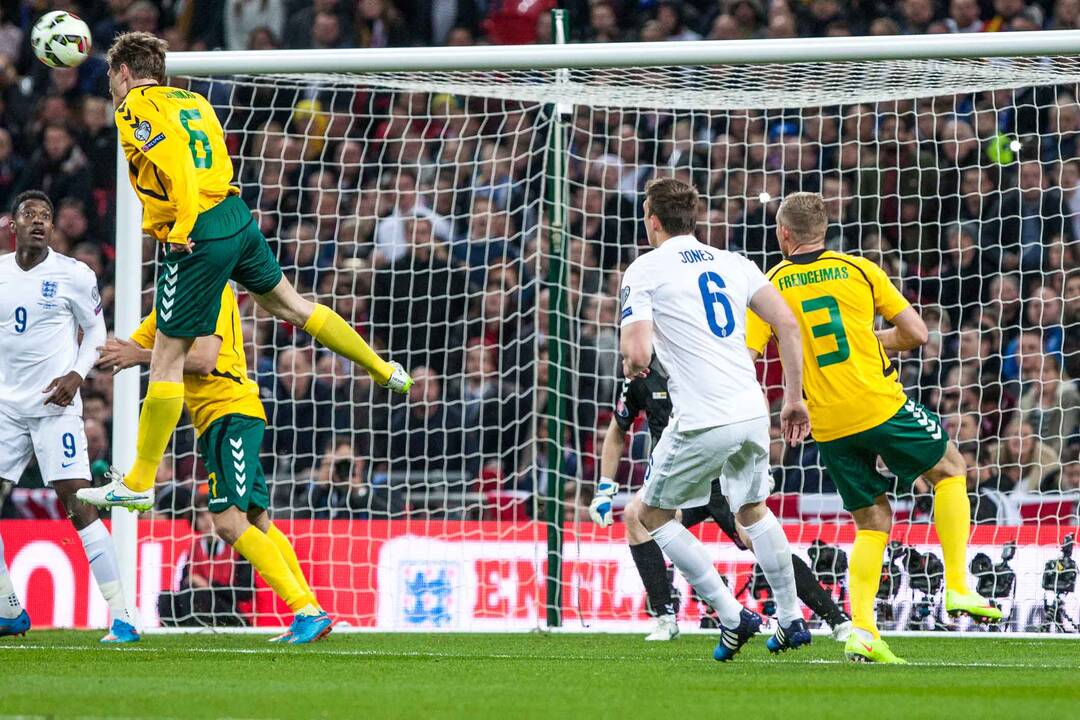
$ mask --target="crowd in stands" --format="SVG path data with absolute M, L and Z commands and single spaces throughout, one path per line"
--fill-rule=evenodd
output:
M 772 111 L 630 111 L 577 106 L 570 120 L 569 215 L 565 234 L 547 220 L 545 148 L 549 110 L 530 104 L 363 86 L 362 82 L 276 80 L 259 85 L 206 78 L 175 80 L 209 96 L 228 132 L 237 181 L 291 281 L 332 305 L 379 349 L 408 366 L 417 381 L 407 401 L 390 398 L 362 373 L 313 346 L 305 334 L 273 322 L 241 294 L 249 366 L 263 393 L 270 423 L 263 455 L 276 513 L 320 518 L 401 516 L 529 518 L 563 481 L 568 517 L 581 518 L 597 475 L 600 446 L 618 388 L 618 294 L 621 270 L 647 246 L 640 216 L 643 185 L 656 174 L 674 174 L 702 190 L 699 237 L 710 245 L 743 252 L 766 269 L 781 260 L 773 229 L 779 200 L 793 190 L 822 191 L 830 211 L 829 248 L 865 255 L 882 265 L 926 318 L 932 332 L 924 349 L 895 359 L 908 393 L 937 412 L 969 462 L 969 485 L 979 522 L 1016 522 L 1019 495 L 1080 490 L 1080 108 L 1077 86 L 1024 88 L 911 101 Z M 87 263 L 99 276 L 107 318 L 112 319 L 117 146 L 102 54 L 116 33 L 135 28 L 164 36 L 173 50 L 375 47 L 549 42 L 551 0 L 523 3 L 494 0 L 214 0 L 65 2 L 92 26 L 97 54 L 78 69 L 49 69 L 33 60 L 26 38 L 35 18 L 55 5 L 46 1 L 0 5 L 0 209 L 23 189 L 40 188 L 56 203 L 54 248 Z M 567 3 L 575 42 L 604 42 L 1014 31 L 1080 28 L 1080 1 L 935 0 L 575 0 Z M 189 427 L 179 433 L 159 476 L 159 513 L 186 517 L 205 481 Z M 88 440 L 96 474 L 110 461 L 112 375 L 96 371 L 83 386 Z M 811 444 L 787 451 L 777 441 L 773 458 L 779 492 L 834 493 Z M 648 444 L 642 427 L 617 478 L 629 488 L 641 483 Z M 560 265 L 552 250 L 556 238 L 565 244 L 565 293 L 545 281 Z M 553 439 L 548 419 L 561 399 L 574 429 Z M 146 240 L 144 288 L 152 288 L 154 245 Z M 779 375 L 773 361 L 761 365 L 773 399 Z M 10 498 L 0 516 L 19 516 L 21 506 Z

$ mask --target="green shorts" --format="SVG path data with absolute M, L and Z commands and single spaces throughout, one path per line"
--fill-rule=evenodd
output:
M 244 201 L 234 194 L 198 216 L 190 237 L 194 244 L 193 252 L 166 251 L 159 276 L 155 302 L 158 330 L 171 337 L 190 338 L 214 334 L 220 308 L 221 293 L 227 281 L 233 279 L 252 293 L 264 294 L 275 288 L 282 276 L 281 268 Z
M 246 512 L 251 507 L 266 509 L 269 505 L 269 492 L 260 462 L 260 452 L 265 426 L 264 420 L 243 415 L 233 414 L 215 420 L 198 440 L 198 450 L 209 474 L 209 511 L 222 512 L 231 506 Z
M 905 490 L 921 475 L 935 466 L 945 454 L 949 439 L 936 415 L 911 399 L 892 418 L 877 426 L 855 434 L 829 441 L 817 443 L 822 463 L 828 471 L 842 498 L 846 509 L 852 511 L 873 505 L 877 497 L 893 489 L 893 482 L 876 471 L 877 457 L 881 457 L 889 469 L 896 476 L 899 487 Z

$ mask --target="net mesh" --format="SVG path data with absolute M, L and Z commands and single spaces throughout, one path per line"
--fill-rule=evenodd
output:
M 643 185 L 655 175 L 674 175 L 698 186 L 703 198 L 698 236 L 710 245 L 741 251 L 765 269 L 781 259 L 774 235 L 778 199 L 795 190 L 821 191 L 830 211 L 828 247 L 869 257 L 881 265 L 927 318 L 931 339 L 921 351 L 897 358 L 908 394 L 935 410 L 967 459 L 976 530 L 972 550 L 999 564 L 1002 544 L 1016 540 L 1015 585 L 1004 597 L 1012 629 L 1039 629 L 1062 608 L 1076 617 L 1075 593 L 1056 606 L 1043 584 L 1044 563 L 1057 556 L 1066 526 L 1077 524 L 1078 298 L 1076 250 L 1080 66 L 1074 58 L 641 68 L 556 71 L 184 78 L 174 80 L 208 96 L 227 131 L 238 184 L 289 278 L 302 292 L 332 306 L 378 348 L 411 369 L 417 382 L 407 402 L 390 396 L 359 370 L 312 346 L 306 335 L 271 320 L 241 293 L 247 356 L 270 418 L 262 456 L 275 522 L 291 536 L 315 592 L 329 611 L 351 625 L 389 629 L 505 629 L 543 626 L 548 605 L 548 517 L 562 517 L 562 620 L 571 627 L 636 628 L 645 620 L 644 595 L 619 528 L 597 529 L 586 515 L 619 381 L 618 292 L 621 272 L 647 245 L 640 216 Z M 163 473 L 158 511 L 142 532 L 142 588 L 160 577 L 160 623 L 278 625 L 286 611 L 208 531 L 199 498 L 205 478 L 190 425 L 179 432 Z M 776 493 L 770 501 L 802 556 L 814 539 L 848 550 L 854 532 L 812 443 L 794 451 L 773 444 Z M 940 589 L 923 588 L 909 553 L 895 555 L 896 592 L 881 601 L 886 627 L 930 627 L 943 623 Z M 933 553 L 929 488 L 921 483 L 895 497 L 900 542 Z M 752 560 L 708 524 L 700 527 L 720 568 L 752 608 Z M 643 417 L 633 426 L 618 473 L 620 507 L 642 482 L 650 441 Z M 188 604 L 195 554 L 226 566 L 219 587 Z M 551 178 L 558 160 L 566 164 L 566 228 L 550 220 L 560 195 Z M 678 577 L 683 620 L 695 621 L 705 611 Z M 761 367 L 770 400 L 778 399 L 779 368 L 771 356 Z M 560 402 L 569 420 L 558 438 L 548 432 Z M 556 333 L 567 341 L 564 364 L 548 357 Z M 552 289 L 564 257 L 564 303 Z M 568 379 L 559 394 L 549 389 L 559 372 Z M 565 153 L 552 154 L 559 132 L 565 132 Z M 553 102 L 574 106 L 561 120 Z M 550 516 L 557 489 L 565 499 Z M 843 578 L 832 590 L 843 601 Z
M 660 66 L 599 69 L 408 72 L 366 73 L 361 81 L 374 87 L 536 103 L 560 102 L 626 109 L 727 110 L 782 108 L 905 100 L 914 98 L 982 92 L 989 88 L 1005 89 L 1074 83 L 1080 79 L 1080 60 L 1070 57 L 1037 58 L 1016 57 L 1008 58 L 940 60 L 896 60 L 861 62 L 803 62 L 784 65 L 740 64 L 717 66 Z M 356 76 L 345 74 L 283 75 L 235 77 L 235 82 L 263 85 L 268 81 L 283 85 L 355 88 Z

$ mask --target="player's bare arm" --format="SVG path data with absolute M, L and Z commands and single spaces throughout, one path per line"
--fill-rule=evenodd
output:
M 101 353 L 97 366 L 101 369 L 115 373 L 133 366 L 151 364 L 152 349 L 142 347 L 133 341 L 121 338 L 111 337 L 99 349 Z M 214 335 L 197 338 L 184 358 L 183 372 L 187 375 L 206 375 L 212 372 L 215 368 L 222 341 L 220 337 Z
M 797 321 L 781 295 L 773 285 L 765 285 L 755 292 L 750 301 L 750 308 L 772 327 L 778 342 L 785 380 L 783 407 L 781 411 L 781 432 L 786 442 L 793 446 L 805 439 L 810 430 L 809 413 L 803 400 L 802 367 L 803 358 L 801 333 Z M 750 349 L 752 359 L 757 355 Z
M 602 478 L 614 478 L 618 470 L 619 464 L 626 447 L 625 434 L 615 419 L 612 419 L 606 431 L 602 445 L 600 473 Z
M 646 375 L 651 361 L 653 350 L 652 346 L 653 326 L 652 321 L 641 321 L 623 327 L 621 333 L 620 348 L 623 359 L 623 375 L 629 379 Z
M 886 350 L 893 351 L 906 351 L 916 349 L 926 343 L 929 337 L 928 329 L 918 312 L 913 307 L 907 307 L 890 320 L 892 327 L 874 332 L 876 336 Z

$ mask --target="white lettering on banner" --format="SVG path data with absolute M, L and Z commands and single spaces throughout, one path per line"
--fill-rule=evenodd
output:
M 49 541 L 35 541 L 27 544 L 16 554 L 9 566 L 9 572 L 17 595 L 23 599 L 29 596 L 28 589 L 31 576 L 43 570 L 50 575 L 53 591 L 53 615 L 51 626 L 65 628 L 74 627 L 75 603 L 75 577 L 71 561 L 57 543 Z M 84 561 L 82 571 L 89 572 Z
M 418 536 L 403 536 L 383 542 L 378 559 L 378 586 L 377 627 L 382 630 L 436 629 L 481 631 L 527 629 L 544 623 L 544 606 L 546 554 L 532 542 L 450 541 Z M 582 543 L 578 545 L 567 543 L 564 561 L 564 619 L 568 625 L 602 630 L 639 631 L 645 627 L 643 589 L 627 547 L 621 542 Z M 1058 546 L 1020 546 L 1010 564 L 1017 576 L 1015 608 L 1011 630 L 1027 630 L 1032 617 L 1041 612 L 1045 595 L 1039 583 L 1044 563 L 1060 554 Z M 753 555 L 728 545 L 707 544 L 714 561 L 736 591 L 741 589 L 754 563 Z M 910 589 L 905 574 L 894 602 L 896 628 L 905 629 L 914 605 L 923 595 Z M 676 573 L 675 584 L 683 599 L 683 618 L 691 621 L 688 584 Z M 969 558 L 983 551 L 996 563 L 1000 561 L 1000 545 L 969 547 Z M 1080 592 L 1067 597 L 1068 613 L 1080 613 Z M 917 545 L 919 552 L 932 552 L 940 557 L 939 546 Z M 794 551 L 805 559 L 807 544 L 793 544 Z M 1007 615 L 1013 603 L 1003 601 Z M 850 555 L 851 545 L 840 545 Z M 961 620 L 962 629 L 970 622 Z

